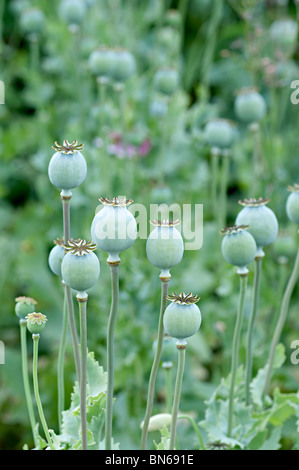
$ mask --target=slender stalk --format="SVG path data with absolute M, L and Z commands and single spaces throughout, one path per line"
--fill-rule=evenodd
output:
M 145 416 L 143 424 L 142 432 L 141 445 L 141 450 L 146 450 L 146 445 L 148 432 L 148 428 L 153 406 L 155 386 L 157 374 L 161 357 L 163 345 L 164 333 L 163 319 L 165 310 L 167 305 L 167 298 L 168 292 L 169 278 L 161 279 L 161 304 L 159 321 L 158 328 L 158 333 L 156 350 L 149 381 L 148 393 L 146 409 Z
M 57 377 L 58 401 L 58 418 L 59 428 L 61 431 L 62 419 L 62 413 L 65 407 L 65 400 L 64 377 L 64 361 L 66 345 L 68 324 L 67 317 L 67 312 L 66 291 L 64 294 L 64 300 L 63 317 L 61 337 L 58 356 Z M 64 285 L 64 290 L 66 289 Z
M 177 344 L 178 354 L 178 364 L 176 382 L 175 387 L 173 404 L 172 411 L 172 419 L 170 433 L 170 439 L 169 450 L 175 450 L 175 443 L 176 431 L 178 415 L 180 399 L 181 396 L 182 382 L 184 372 L 186 344 L 181 345 Z
M 171 377 L 172 365 L 171 367 L 168 366 L 163 368 L 165 371 L 166 392 L 166 403 L 167 411 L 170 415 L 172 408 L 172 384 Z
M 259 300 L 260 287 L 260 283 L 262 264 L 262 257 L 256 257 L 255 262 L 254 284 L 253 303 L 248 328 L 247 338 L 246 361 L 246 383 L 245 387 L 246 401 L 246 405 L 250 405 L 250 385 L 252 377 L 253 351 L 252 353 L 253 339 L 253 333 L 258 310 Z
M 219 164 L 219 151 L 216 147 L 211 150 L 211 198 L 213 214 L 216 221 L 216 219 L 218 212 L 218 186 Z
M 76 372 L 79 383 L 80 381 L 80 360 L 79 345 L 76 324 L 75 320 L 73 300 L 71 288 L 66 285 L 66 295 L 67 301 L 68 317 L 72 340 Z M 67 243 L 71 239 L 70 231 L 70 202 L 72 195 L 71 191 L 62 191 L 61 195 L 63 210 L 63 220 L 64 242 Z
M 109 263 L 111 275 L 112 291 L 112 298 L 110 314 L 108 323 L 107 340 L 107 371 L 108 375 L 107 386 L 106 409 L 106 417 L 105 440 L 105 446 L 106 450 L 111 450 L 112 434 L 113 408 L 114 375 L 114 333 L 119 303 L 119 262 L 114 263 Z
M 247 287 L 248 275 L 246 274 L 240 274 L 240 292 L 238 309 L 233 341 L 232 350 L 231 375 L 231 379 L 229 395 L 228 425 L 228 429 L 227 433 L 229 437 L 231 436 L 233 427 L 234 399 L 235 384 L 238 366 L 239 351 L 240 339 L 242 327 L 244 310 L 245 296 Z
M 31 395 L 30 387 L 29 382 L 28 365 L 27 348 L 26 336 L 27 328 L 27 323 L 25 319 L 20 319 L 20 334 L 21 342 L 22 364 L 22 369 L 24 388 L 28 411 L 30 423 L 32 431 L 35 448 L 39 447 L 38 446 L 38 442 L 36 432 L 36 423 Z
M 178 420 L 183 419 L 185 419 L 189 421 L 194 430 L 197 435 L 199 442 L 199 443 L 201 450 L 206 450 L 205 447 L 203 439 L 194 419 L 189 415 L 185 414 L 181 414 L 178 416 Z
M 267 373 L 265 381 L 264 392 L 263 391 L 264 396 L 268 394 L 271 380 L 276 349 L 283 329 L 285 324 L 288 312 L 290 302 L 293 291 L 298 279 L 299 275 L 299 248 L 298 250 L 294 266 L 283 296 L 280 312 L 278 320 L 274 333 L 271 344 L 269 357 L 268 362 Z
M 39 393 L 38 378 L 38 346 L 40 335 L 38 334 L 32 334 L 33 344 L 33 376 L 34 390 L 35 398 L 40 418 L 43 429 L 49 446 L 51 450 L 55 450 L 49 433 L 48 428 L 44 414 L 42 405 Z
M 221 209 L 219 212 L 219 207 L 217 212 L 219 215 L 219 224 L 220 228 L 222 228 L 226 226 L 227 218 L 227 201 L 228 195 L 227 193 L 228 187 L 229 171 L 230 159 L 228 155 L 224 155 L 222 159 L 222 168 L 220 186 L 220 195 Z
M 87 450 L 88 445 L 87 440 L 87 427 L 86 404 L 86 397 L 87 375 L 87 325 L 86 312 L 87 294 L 84 298 L 77 296 L 79 306 L 80 328 L 80 337 L 81 359 L 80 368 L 81 372 L 80 389 L 80 406 L 81 428 L 81 436 L 82 450 Z

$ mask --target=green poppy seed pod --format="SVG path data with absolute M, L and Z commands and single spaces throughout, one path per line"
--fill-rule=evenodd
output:
M 80 25 L 84 18 L 86 11 L 86 6 L 84 0 L 62 0 L 60 4 L 59 10 L 59 14 L 62 20 L 66 21 L 67 24 L 72 25 Z
M 78 145 L 77 140 L 70 144 L 66 139 L 61 146 L 57 141 L 53 147 L 56 152 L 52 157 L 49 164 L 48 171 L 49 179 L 53 185 L 63 190 L 70 190 L 77 187 L 85 180 L 87 173 L 87 167 L 85 159 L 81 152 L 83 145 Z
M 238 118 L 242 121 L 248 124 L 257 123 L 265 116 L 266 112 L 266 103 L 262 95 L 253 89 L 245 89 L 240 92 L 235 101 L 235 111 Z
M 290 220 L 297 225 L 299 225 L 299 185 L 295 184 L 294 186 L 289 186 L 290 195 L 289 196 L 287 200 L 286 209 L 287 215 Z
M 46 316 L 39 312 L 32 312 L 34 313 L 29 313 L 26 317 L 27 323 L 27 327 L 31 334 L 40 334 L 46 326 L 47 318 Z
M 155 219 L 150 223 L 156 227 L 149 235 L 146 246 L 146 251 L 148 259 L 150 263 L 161 270 L 160 278 L 170 278 L 170 269 L 180 263 L 182 259 L 184 251 L 184 243 L 180 232 L 174 227 L 180 223 L 177 219 L 171 222 L 165 219 L 161 222 Z
M 53 273 L 58 276 L 61 276 L 61 266 L 64 255 L 65 254 L 63 245 L 64 243 L 63 239 L 56 239 L 54 242 L 55 245 L 49 253 L 48 262 L 50 268 Z
M 98 279 L 100 274 L 100 264 L 98 258 L 93 251 L 96 249 L 96 245 L 91 242 L 87 242 L 84 240 L 78 240 L 74 241 L 69 241 L 67 245 L 65 245 L 66 254 L 62 262 L 61 271 L 64 282 L 71 288 L 75 290 L 79 293 L 83 293 L 87 290 L 94 286 Z
M 178 89 L 179 85 L 179 74 L 177 70 L 173 68 L 163 68 L 158 70 L 155 74 L 154 79 L 154 90 L 164 95 L 169 96 L 173 95 L 176 90 Z
M 225 260 L 230 264 L 239 268 L 238 271 L 239 274 L 247 274 L 248 272 L 247 265 L 251 263 L 255 259 L 257 251 L 257 248 L 255 240 L 251 234 L 247 230 L 248 226 L 232 226 L 221 231 L 224 236 L 222 243 L 222 253 Z
M 211 147 L 216 148 L 223 149 L 228 148 L 232 145 L 234 137 L 234 131 L 232 125 L 229 121 L 222 119 L 214 119 L 207 124 L 205 128 L 205 137 Z
M 127 50 L 123 49 L 116 49 L 112 52 L 114 60 L 113 59 L 112 73 L 113 79 L 117 82 L 124 82 L 130 78 L 136 71 L 136 63 L 135 58 L 131 52 Z
M 40 9 L 36 8 L 30 8 L 23 11 L 20 18 L 20 26 L 23 32 L 30 35 L 39 35 L 43 31 L 45 23 L 45 18 L 44 14 Z
M 167 307 L 164 314 L 163 324 L 168 335 L 179 340 L 187 340 L 185 339 L 192 336 L 199 330 L 201 323 L 201 312 L 196 304 L 199 300 L 199 297 L 190 293 L 186 295 L 182 292 L 180 295 L 174 294 L 170 295 L 166 298 L 172 302 Z
M 21 319 L 23 319 L 30 313 L 35 312 L 35 307 L 37 303 L 34 299 L 30 297 L 20 296 L 15 299 L 16 304 L 15 307 L 15 312 L 17 316 Z
M 137 225 L 136 220 L 131 212 L 126 208 L 134 201 L 123 198 L 113 198 L 112 200 L 108 198 L 100 198 L 100 201 L 104 206 L 95 216 L 92 222 L 91 229 L 91 237 L 94 243 L 97 243 L 98 247 L 109 254 L 107 261 L 111 263 L 120 262 L 119 253 L 126 250 L 132 246 L 137 237 Z
M 247 199 L 239 202 L 244 207 L 237 216 L 236 225 L 248 225 L 248 231 L 255 239 L 257 247 L 257 252 L 256 256 L 264 256 L 263 247 L 268 246 L 276 240 L 278 234 L 279 228 L 278 222 L 276 216 L 273 211 L 265 206 L 269 201 L 269 199 L 258 198 L 260 199 Z
M 271 26 L 269 32 L 269 36 L 271 41 L 271 45 L 275 48 L 276 52 L 288 57 L 292 55 L 294 51 L 296 44 L 298 33 L 298 25 L 296 21 L 289 18 L 285 18 L 274 21 Z
M 89 67 L 92 73 L 98 77 L 112 78 L 112 77 L 115 60 L 115 56 L 114 52 L 110 49 L 105 47 L 102 47 L 97 49 L 92 52 L 89 58 Z

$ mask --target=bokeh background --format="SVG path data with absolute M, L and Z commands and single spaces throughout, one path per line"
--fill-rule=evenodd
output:
M 223 376 L 229 373 L 231 344 L 238 296 L 238 280 L 234 270 L 221 257 L 221 235 L 211 207 L 210 149 L 203 130 L 210 117 L 220 117 L 234 121 L 235 139 L 230 158 L 227 224 L 233 223 L 240 208 L 237 201 L 251 194 L 253 137 L 235 115 L 234 104 L 238 90 L 248 86 L 256 86 L 267 102 L 267 113 L 261 124 L 261 143 L 266 165 L 263 176 L 263 197 L 269 197 L 280 224 L 279 240 L 267 249 L 262 281 L 260 309 L 255 338 L 254 373 L 265 364 L 283 290 L 291 270 L 297 246 L 297 228 L 286 218 L 287 185 L 299 182 L 298 138 L 299 108 L 290 102 L 292 80 L 299 79 L 297 38 L 288 35 L 288 28 L 275 36 L 270 32 L 274 22 L 287 17 L 297 24 L 298 2 L 289 1 L 159 0 L 81 0 L 85 14 L 79 14 L 76 21 L 61 11 L 63 1 L 1 0 L 0 24 L 1 56 L 0 79 L 5 83 L 5 104 L 0 106 L 0 338 L 5 344 L 5 365 L 0 365 L 0 449 L 21 449 L 24 443 L 31 445 L 31 436 L 23 390 L 18 320 L 14 312 L 15 297 L 25 295 L 37 299 L 39 311 L 47 315 L 48 323 L 40 344 L 40 390 L 49 426 L 57 430 L 57 399 L 56 370 L 62 320 L 63 295 L 60 281 L 48 268 L 48 256 L 55 238 L 62 236 L 62 211 L 59 190 L 51 185 L 47 172 L 54 142 L 66 139 L 83 143 L 89 173 L 85 182 L 73 192 L 71 204 L 71 230 L 74 237 L 90 238 L 90 226 L 100 197 L 124 194 L 147 207 L 152 203 L 204 204 L 204 244 L 200 251 L 186 251 L 180 265 L 173 269 L 170 290 L 199 294 L 203 320 L 200 332 L 190 341 L 182 394 L 182 410 L 193 413 L 197 421 L 204 418 L 204 405 Z M 115 417 L 115 438 L 123 449 L 138 447 L 153 353 L 152 345 L 157 325 L 160 302 L 159 271 L 147 262 L 144 240 L 138 239 L 131 249 L 123 253 L 120 269 L 120 309 L 116 328 Z M 90 291 L 88 311 L 88 345 L 101 365 L 106 365 L 106 330 L 110 304 L 110 278 L 105 253 L 99 253 L 101 264 L 100 282 Z M 96 78 L 89 66 L 90 55 L 98 46 L 126 48 L 136 59 L 136 71 L 124 82 L 121 97 L 112 82 L 107 85 L 104 99 Z M 287 360 L 273 380 L 284 391 L 296 391 L 299 377 L 298 368 L 289 362 L 290 343 L 299 336 L 298 309 L 298 292 L 296 288 L 282 340 L 287 349 Z M 154 87 L 154 74 L 164 66 L 176 68 L 180 76 L 179 87 L 167 98 Z M 74 378 L 72 347 L 69 340 L 66 356 L 66 395 L 69 400 Z M 165 411 L 165 378 L 161 369 L 158 379 L 155 412 Z M 291 419 L 283 429 L 282 442 L 286 450 L 294 444 L 295 424 Z M 188 447 L 196 439 L 187 425 L 180 437 L 181 448 Z M 26 13 L 37 7 L 43 16 L 27 26 Z M 251 268 L 249 279 L 249 301 L 253 277 Z M 242 341 L 241 360 L 246 356 Z M 32 346 L 28 336 L 29 355 Z M 246 316 L 251 311 L 248 302 Z

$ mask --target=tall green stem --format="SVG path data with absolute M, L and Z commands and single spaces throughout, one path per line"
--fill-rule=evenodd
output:
M 158 328 L 158 333 L 156 350 L 149 381 L 148 393 L 146 410 L 142 430 L 141 446 L 141 450 L 146 450 L 146 445 L 148 432 L 148 428 L 153 406 L 155 386 L 157 374 L 161 358 L 162 350 L 163 346 L 164 332 L 163 320 L 164 314 L 167 304 L 168 286 L 169 282 L 169 278 L 161 279 L 161 304 L 159 321 Z
M 181 393 L 185 362 L 185 356 L 186 344 L 178 345 L 177 343 L 178 355 L 178 364 L 176 382 L 175 387 L 173 404 L 172 413 L 172 417 L 170 433 L 170 439 L 169 450 L 175 450 L 175 442 L 177 422 Z
M 211 194 L 212 208 L 213 214 L 216 220 L 218 212 L 218 190 L 219 168 L 219 151 L 216 147 L 211 150 Z
M 86 313 L 87 293 L 83 298 L 77 294 L 77 298 L 79 306 L 80 328 L 80 339 L 81 359 L 80 368 L 81 372 L 80 381 L 80 407 L 81 429 L 81 436 L 82 450 L 87 450 L 88 445 L 87 440 L 87 427 L 86 404 L 86 397 L 87 375 L 87 324 Z
M 62 326 L 61 339 L 59 349 L 58 359 L 57 376 L 58 400 L 58 416 L 59 428 L 61 431 L 62 419 L 62 413 L 64 409 L 65 405 L 65 400 L 64 377 L 64 361 L 66 345 L 68 324 L 67 317 L 67 309 L 66 294 L 65 290 L 64 297 L 63 319 Z M 64 285 L 64 291 L 66 288 Z
M 32 431 L 35 448 L 39 447 L 38 446 L 38 442 L 36 434 L 36 423 L 35 419 L 33 406 L 29 382 L 28 366 L 27 347 L 26 337 L 27 329 L 27 323 L 25 319 L 20 319 L 20 334 L 21 342 L 22 364 L 22 369 L 24 388 L 28 411 L 30 423 Z
M 166 392 L 166 401 L 167 411 L 170 415 L 171 412 L 172 406 L 172 384 L 171 377 L 172 365 L 170 368 L 169 366 L 165 367 L 163 365 L 163 368 L 165 371 Z
M 298 250 L 293 270 L 290 277 L 283 297 L 279 316 L 277 324 L 274 333 L 271 344 L 269 357 L 268 362 L 267 373 L 265 381 L 264 391 L 264 395 L 268 395 L 270 384 L 275 356 L 276 348 L 280 339 L 281 334 L 285 324 L 288 312 L 290 302 L 293 291 L 299 276 L 299 248 Z
M 33 344 L 33 376 L 34 390 L 35 398 L 40 418 L 43 429 L 49 446 L 51 450 L 55 450 L 49 433 L 48 428 L 44 414 L 42 405 L 39 393 L 38 378 L 38 346 L 40 335 L 38 334 L 32 334 Z
M 247 286 L 248 276 L 247 274 L 240 274 L 240 292 L 238 310 L 237 315 L 237 319 L 235 327 L 232 350 L 231 375 L 231 379 L 229 395 L 228 425 L 228 429 L 227 433 L 229 437 L 231 437 L 233 426 L 234 400 L 235 383 L 237 374 L 239 355 L 239 349 L 240 341 L 243 319 L 245 298 Z
M 111 450 L 112 436 L 113 407 L 114 378 L 114 333 L 119 303 L 119 262 L 114 263 L 109 263 L 111 275 L 112 291 L 112 298 L 110 314 L 108 323 L 107 340 L 107 370 L 108 376 L 107 385 L 106 408 L 106 418 L 105 441 L 105 446 L 106 450 Z
M 76 324 L 75 320 L 73 300 L 71 288 L 66 285 L 66 293 L 68 313 L 68 317 L 72 340 L 76 372 L 79 383 L 80 381 L 80 360 L 79 345 Z M 61 193 L 62 204 L 63 208 L 63 222 L 64 242 L 66 243 L 71 239 L 70 230 L 70 202 L 72 195 L 71 191 L 64 191 L 64 189 Z
M 249 322 L 248 329 L 247 338 L 246 361 L 246 383 L 245 387 L 246 399 L 246 405 L 250 405 L 250 385 L 252 377 L 253 351 L 252 353 L 253 341 L 253 333 L 258 310 L 259 300 L 260 287 L 260 283 L 262 264 L 262 257 L 256 257 L 255 262 L 254 284 L 253 303 Z
M 224 228 L 226 226 L 227 218 L 227 203 L 228 195 L 227 193 L 228 189 L 229 171 L 230 159 L 228 155 L 224 155 L 222 158 L 222 168 L 220 186 L 220 205 L 221 203 L 220 210 L 220 212 L 218 207 L 219 219 L 219 224 L 220 228 Z

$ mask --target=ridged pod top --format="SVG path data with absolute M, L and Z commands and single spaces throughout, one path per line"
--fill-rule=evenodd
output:
M 62 246 L 64 246 L 66 252 L 69 252 L 74 255 L 81 256 L 86 255 L 96 250 L 97 246 L 98 245 L 92 242 L 93 241 L 87 242 L 83 239 L 79 239 L 81 240 L 69 240 L 68 244 Z
M 78 144 L 78 141 L 76 140 L 71 143 L 68 142 L 68 140 L 64 140 L 62 145 L 57 142 L 54 143 L 56 144 L 52 146 L 53 149 L 58 152 L 65 154 L 74 154 L 79 151 L 83 150 L 84 144 Z
M 196 295 L 191 294 L 193 293 L 184 294 L 186 293 L 182 292 L 179 294 L 173 293 L 167 296 L 167 299 L 174 303 L 178 303 L 182 305 L 188 305 L 197 303 L 200 299 L 201 298 Z

